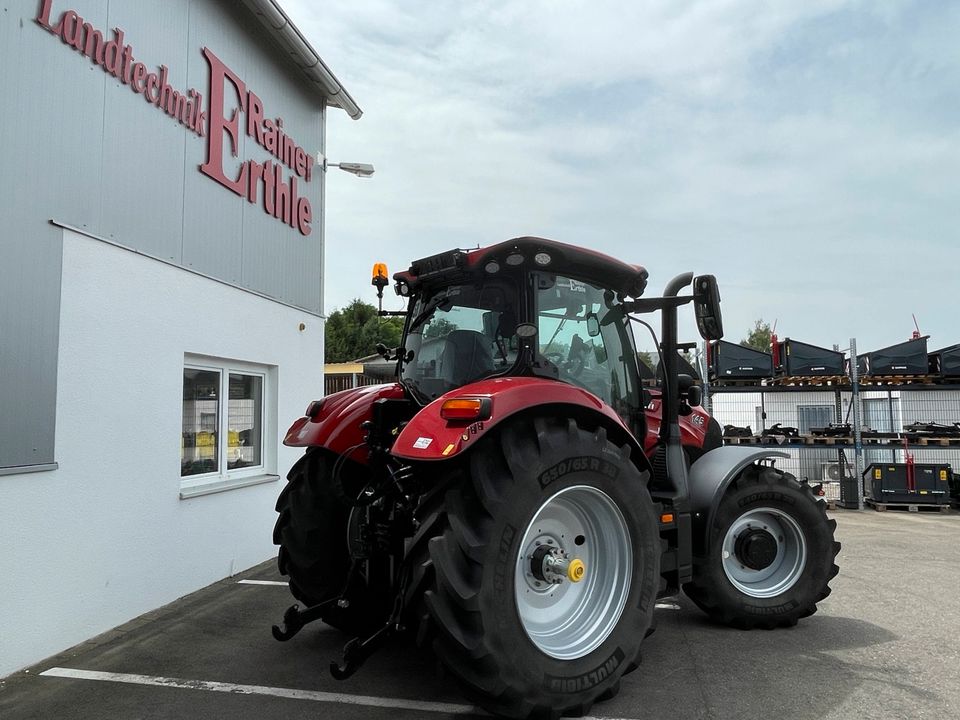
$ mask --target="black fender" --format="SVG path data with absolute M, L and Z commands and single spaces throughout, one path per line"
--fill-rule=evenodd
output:
M 788 453 L 777 450 L 735 446 L 724 446 L 707 452 L 694 462 L 688 473 L 692 527 L 693 555 L 702 557 L 706 552 L 706 544 L 709 530 L 723 496 L 732 481 L 747 467 L 758 461 L 774 458 L 790 458 Z

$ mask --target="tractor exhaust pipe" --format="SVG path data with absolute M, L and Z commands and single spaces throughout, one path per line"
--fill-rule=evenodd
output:
M 667 475 L 674 487 L 676 495 L 676 509 L 681 512 L 689 511 L 689 492 L 686 463 L 683 455 L 679 423 L 678 335 L 677 304 L 665 303 L 662 312 L 661 347 L 662 361 L 664 368 L 664 379 L 662 404 L 663 412 L 660 430 L 660 441 L 665 450 Z M 693 280 L 693 273 L 688 272 L 677 276 L 668 283 L 663 293 L 663 297 L 676 297 L 680 291 L 691 284 Z

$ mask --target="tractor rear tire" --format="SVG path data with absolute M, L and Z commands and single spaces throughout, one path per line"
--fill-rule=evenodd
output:
M 306 607 L 314 605 L 344 593 L 350 565 L 350 555 L 347 543 L 347 528 L 351 508 L 342 501 L 333 488 L 331 471 L 335 458 L 316 448 L 310 448 L 288 473 L 288 483 L 278 497 L 276 509 L 279 514 L 273 533 L 273 543 L 279 545 L 278 566 L 280 573 L 289 577 L 289 587 L 292 595 Z M 383 618 L 374 614 L 363 600 L 365 593 L 352 592 L 349 607 L 332 606 L 322 616 L 322 621 L 349 634 L 363 634 Z
M 754 465 L 747 468 L 730 486 L 722 499 L 714 520 L 708 532 L 706 557 L 694 558 L 693 582 L 684 585 L 684 592 L 702 610 L 715 621 L 742 629 L 788 627 L 816 612 L 818 603 L 830 594 L 829 582 L 839 573 L 835 560 L 841 545 L 833 539 L 837 521 L 826 518 L 825 503 L 816 500 L 808 484 L 798 482 L 793 475 L 765 465 Z
M 586 714 L 594 702 L 615 696 L 622 675 L 639 661 L 640 644 L 650 628 L 660 579 L 661 542 L 653 504 L 647 489 L 648 477 L 631 462 L 629 446 L 618 447 L 607 439 L 605 429 L 586 430 L 572 420 L 538 418 L 509 424 L 480 441 L 461 466 L 466 476 L 445 493 L 443 518 L 428 546 L 432 579 L 423 597 L 429 639 L 442 665 L 459 681 L 466 695 L 492 713 L 513 718 L 575 716 Z M 585 564 L 582 580 L 573 580 L 575 569 L 563 579 L 535 564 L 534 556 L 542 558 L 544 548 Z

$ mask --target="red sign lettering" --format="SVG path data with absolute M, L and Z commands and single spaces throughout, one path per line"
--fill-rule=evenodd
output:
M 191 87 L 184 93 L 168 84 L 168 66 L 160 65 L 157 72 L 148 72 L 146 64 L 136 60 L 132 46 L 124 43 L 124 30 L 113 27 L 111 39 L 105 40 L 104 33 L 87 22 L 73 10 L 64 11 L 55 23 L 51 22 L 52 0 L 42 0 L 35 21 L 42 27 L 144 98 L 146 102 L 161 110 L 198 136 L 207 138 L 206 161 L 198 167 L 201 172 L 252 204 L 256 204 L 262 191 L 264 212 L 296 229 L 304 236 L 310 235 L 313 216 L 309 198 L 298 196 L 297 176 L 308 183 L 312 180 L 313 157 L 285 133 L 282 117 L 265 117 L 262 99 L 247 88 L 243 80 L 205 46 L 202 51 L 210 70 L 209 104 L 207 112 L 203 110 L 203 95 Z M 229 177 L 224 165 L 224 139 L 228 141 L 232 158 L 238 155 L 240 128 L 274 159 L 261 163 L 251 159 L 240 163 L 236 177 Z M 241 115 L 246 113 L 246 121 L 241 126 Z M 289 178 L 282 167 L 290 169 Z

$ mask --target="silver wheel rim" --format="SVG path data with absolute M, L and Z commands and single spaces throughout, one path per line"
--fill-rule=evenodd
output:
M 796 584 L 804 570 L 807 552 L 804 535 L 796 521 L 783 511 L 768 507 L 755 509 L 741 515 L 726 532 L 721 548 L 723 569 L 729 581 L 742 593 L 755 598 L 770 598 L 781 594 Z M 745 565 L 736 553 L 737 538 L 748 531 L 763 531 L 769 533 L 776 543 L 776 555 L 769 565 L 761 569 L 753 569 Z
M 515 569 L 515 599 L 521 623 L 527 635 L 536 647 L 550 657 L 567 660 L 585 656 L 601 645 L 617 625 L 627 601 L 632 579 L 633 553 L 630 534 L 621 511 L 608 495 L 594 487 L 579 485 L 564 489 L 549 498 L 535 513 L 523 536 Z M 542 544 L 556 549 L 570 560 L 579 559 L 585 564 L 584 579 L 579 582 L 567 580 L 551 583 L 541 581 L 530 571 L 533 554 Z

